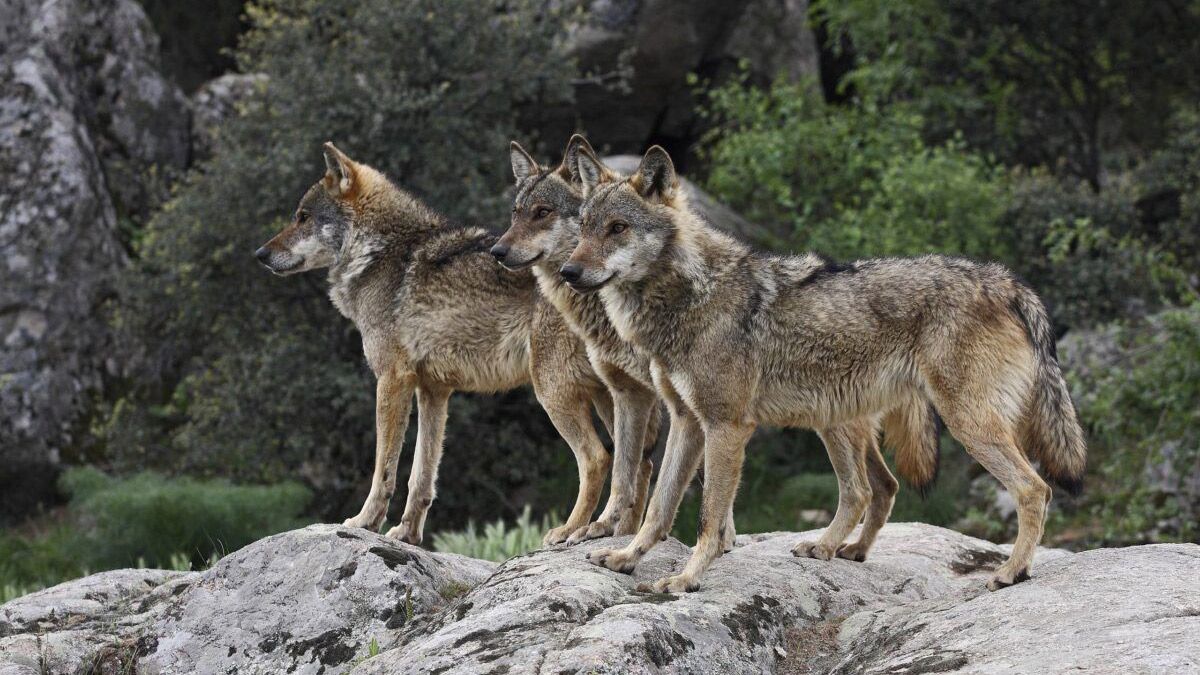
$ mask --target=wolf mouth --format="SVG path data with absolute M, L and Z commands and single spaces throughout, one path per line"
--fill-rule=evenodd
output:
M 588 294 L 597 291 L 601 288 L 606 285 L 615 277 L 615 272 L 596 284 L 586 285 L 578 283 L 567 282 L 568 286 L 577 293 L 584 294 Z
M 263 264 L 273 273 L 280 276 L 284 276 L 296 270 L 304 264 L 304 258 L 299 258 L 298 260 L 285 267 L 277 267 L 273 265 L 265 263 Z
M 545 256 L 545 252 L 543 251 L 526 261 L 514 264 L 510 264 L 503 262 L 500 263 L 502 267 L 510 271 L 519 271 L 528 268 Z

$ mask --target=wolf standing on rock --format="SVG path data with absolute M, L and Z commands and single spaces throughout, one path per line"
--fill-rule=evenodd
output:
M 894 491 L 895 481 L 873 452 L 874 428 L 931 402 L 957 440 L 1018 500 L 1019 531 L 1012 554 L 987 583 L 992 591 L 1025 579 L 1043 527 L 1051 490 L 1029 463 L 1035 458 L 1049 477 L 1069 490 L 1077 491 L 1087 459 L 1083 438 L 1059 365 L 1045 309 L 1036 295 L 1001 266 L 939 256 L 865 260 L 838 266 L 816 255 L 780 256 L 760 254 L 700 221 L 689 208 L 668 154 L 657 146 L 646 153 L 637 172 L 625 180 L 609 172 L 587 151 L 579 153 L 578 170 L 584 189 L 579 243 L 560 273 L 578 293 L 598 293 L 619 336 L 650 355 L 654 383 L 670 409 L 695 416 L 704 433 L 704 444 L 669 445 L 645 522 L 628 547 L 593 551 L 591 561 L 626 573 L 669 531 L 685 486 L 703 458 L 705 480 L 698 541 L 683 572 L 654 583 L 656 592 L 694 591 L 702 573 L 721 552 L 725 517 L 734 500 L 748 440 L 759 423 L 817 429 L 827 448 L 839 481 L 839 507 L 821 539 L 796 545 L 793 554 L 827 560 L 836 555 L 863 560 L 886 513 L 872 500 L 879 489 Z M 862 539 L 845 547 L 840 545 L 866 514 Z
M 546 534 L 546 543 L 557 543 L 588 523 L 598 503 L 610 461 L 591 419 L 592 405 L 611 428 L 612 402 L 604 385 L 594 374 L 580 341 L 567 329 L 557 311 L 541 300 L 529 273 L 515 274 L 499 270 L 487 252 L 496 239 L 482 229 L 455 227 L 371 167 L 352 161 L 331 144 L 324 145 L 327 174 L 305 193 L 290 223 L 255 254 L 275 274 L 286 275 L 329 267 L 330 297 L 341 313 L 354 321 L 362 336 L 365 356 L 376 377 L 376 457 L 370 492 L 360 513 L 344 524 L 377 530 L 385 520 L 395 484 L 398 461 L 414 394 L 418 405 L 418 434 L 406 505 L 401 522 L 387 535 L 415 545 L 421 542 L 426 514 L 434 497 L 450 394 L 454 391 L 498 392 L 530 383 L 556 428 L 574 451 L 579 466 L 580 486 L 577 501 L 566 523 Z

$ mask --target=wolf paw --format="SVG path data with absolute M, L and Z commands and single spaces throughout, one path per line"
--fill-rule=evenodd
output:
M 1015 571 L 1006 565 L 1002 565 L 987 583 L 988 590 L 993 592 L 1012 585 L 1025 581 L 1029 579 L 1028 568 L 1021 568 Z
M 858 562 L 865 562 L 868 551 L 868 547 L 863 545 L 859 542 L 852 543 L 843 545 L 837 549 L 836 556 L 841 558 Z
M 543 546 L 551 546 L 564 543 L 576 528 L 572 526 L 563 525 L 549 530 L 544 536 L 542 542 Z
M 353 517 L 348 519 L 343 522 L 343 526 L 354 528 L 361 528 L 369 530 L 376 533 L 382 525 L 386 516 L 386 512 L 378 515 L 374 515 L 366 512 L 363 512 Z
M 416 546 L 420 546 L 423 538 L 420 531 L 402 522 L 402 523 L 390 529 L 385 535 L 389 538 L 396 539 L 402 542 Z
M 689 577 L 681 574 L 658 579 L 652 584 L 639 584 L 638 591 L 643 592 L 666 593 L 680 593 L 697 591 L 699 587 L 697 582 Z
M 614 535 L 614 529 L 612 524 L 604 521 L 595 521 L 586 526 L 577 529 L 567 537 L 566 541 L 568 545 L 573 545 L 585 541 Z
M 816 542 L 809 542 L 805 541 L 797 544 L 792 550 L 793 556 L 812 558 L 827 561 L 832 559 L 834 555 L 834 551 L 832 547 Z
M 597 549 L 587 555 L 589 562 L 618 572 L 627 574 L 632 573 L 638 561 L 638 557 L 625 549 Z

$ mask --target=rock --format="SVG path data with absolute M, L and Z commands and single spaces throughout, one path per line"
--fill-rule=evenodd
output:
M 194 160 L 198 161 L 209 158 L 213 151 L 218 130 L 223 122 L 237 113 L 238 106 L 244 104 L 265 84 L 267 77 L 262 74 L 250 74 L 228 73 L 205 83 L 191 96 L 190 103 L 192 114 L 191 142 Z
M 771 235 L 770 230 L 749 221 L 728 207 L 716 200 L 684 177 L 680 182 L 688 196 L 690 204 L 711 224 L 751 242 L 767 240 Z M 619 173 L 628 175 L 636 171 L 642 158 L 636 155 L 615 155 L 603 158 L 603 162 L 610 168 Z
M 102 573 L 26 596 L 0 607 L 0 669 L 51 662 L 50 672 L 70 672 L 84 662 L 111 662 L 119 666 L 157 673 L 235 672 L 343 672 L 353 660 L 365 657 L 372 639 L 381 650 L 391 647 L 404 624 L 436 613 L 458 595 L 487 578 L 495 569 L 495 564 L 449 554 L 432 553 L 364 531 L 328 525 L 317 525 L 263 539 L 230 555 L 202 574 L 129 569 Z
M 1120 549 L 1093 550 L 1045 562 L 1036 569 L 1036 582 L 1018 585 L 999 593 L 973 592 L 964 597 L 946 597 L 905 606 L 861 612 L 846 620 L 838 633 L 839 658 L 828 671 L 835 673 L 878 673 L 967 671 L 974 673 L 1039 673 L 1058 672 L 1121 673 L 1140 672 L 1179 673 L 1200 671 L 1200 545 L 1150 545 Z
M 778 74 L 795 79 L 818 73 L 818 52 L 815 39 L 807 24 L 807 0 L 590 0 L 580 23 L 572 28 L 564 41 L 568 54 L 577 59 L 584 76 L 576 88 L 576 110 L 584 128 L 595 140 L 619 151 L 634 152 L 642 150 L 651 141 L 663 144 L 682 161 L 697 132 L 696 102 L 686 76 L 692 73 L 719 79 L 735 72 L 739 61 L 748 60 L 754 79 L 763 83 Z M 567 136 L 572 129 L 549 130 L 548 137 Z M 625 76 L 623 87 L 614 87 L 620 76 Z
M 0 56 L 0 245 L 0 443 L 4 456 L 0 466 L 1 518 L 23 514 L 54 493 L 54 469 L 62 452 L 77 445 L 80 416 L 100 384 L 113 349 L 100 307 L 112 293 L 112 276 L 127 259 L 117 232 L 119 218 L 144 216 L 156 202 L 161 180 L 182 169 L 188 160 L 188 113 L 182 93 L 156 71 L 158 42 L 139 4 L 131 0 L 5 0 L 0 30 L 6 45 Z
M 432 553 L 360 530 L 322 524 L 270 537 L 231 554 L 203 574 L 126 570 L 95 575 L 0 606 L 0 673 L 34 673 L 42 662 L 69 673 L 72 664 L 101 664 L 97 672 L 491 673 L 496 672 L 682 673 L 1015 671 L 1052 672 L 1077 667 L 1112 673 L 1194 670 L 1200 618 L 1200 545 L 1159 545 L 1085 552 L 1038 551 L 1032 580 L 994 594 L 984 591 L 984 580 L 1008 553 L 1007 548 L 933 526 L 889 523 L 867 563 L 794 558 L 790 546 L 819 532 L 741 535 L 736 548 L 715 562 L 696 593 L 674 595 L 639 592 L 638 584 L 681 569 L 690 549 L 671 539 L 651 551 L 633 575 L 623 575 L 586 563 L 587 551 L 628 541 L 623 537 L 539 551 L 496 565 L 455 555 Z

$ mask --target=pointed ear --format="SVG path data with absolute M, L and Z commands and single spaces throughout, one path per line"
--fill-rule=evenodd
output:
M 523 149 L 515 140 L 510 143 L 510 159 L 514 176 L 518 182 L 540 171 L 540 167 L 530 154 Z
M 357 175 L 357 164 L 334 146 L 332 142 L 326 142 L 322 147 L 327 169 L 323 182 L 327 190 L 338 196 L 345 196 L 352 192 L 355 186 Z
M 586 152 L 595 158 L 595 152 L 585 138 L 579 134 L 574 134 L 568 142 L 558 171 L 563 178 L 570 182 L 579 182 L 578 159 L 581 152 Z
M 617 180 L 616 174 L 603 165 L 589 146 L 578 147 L 577 174 L 581 184 L 584 197 L 588 196 L 600 185 Z
M 634 188 L 645 198 L 654 198 L 667 203 L 673 199 L 678 188 L 678 180 L 673 163 L 668 154 L 661 146 L 655 145 L 646 152 L 631 182 Z

